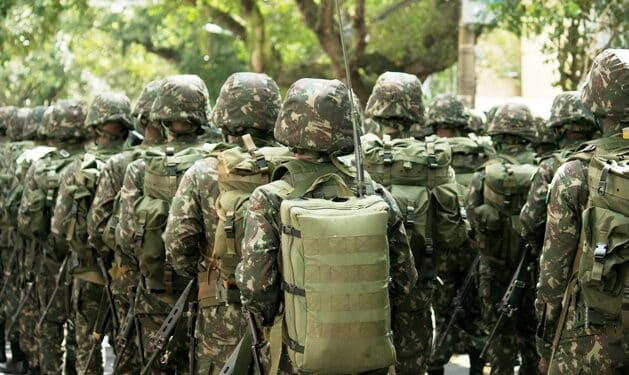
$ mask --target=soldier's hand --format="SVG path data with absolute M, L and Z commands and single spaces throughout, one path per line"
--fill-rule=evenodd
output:
M 540 374 L 545 375 L 548 373 L 548 361 L 544 358 L 540 358 L 539 362 L 538 363 L 538 369 Z

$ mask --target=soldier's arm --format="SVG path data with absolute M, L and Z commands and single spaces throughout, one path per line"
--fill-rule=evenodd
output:
M 63 171 L 60 177 L 60 183 L 54 207 L 53 215 L 51 219 L 51 233 L 59 239 L 65 239 L 66 231 L 65 222 L 73 213 L 71 213 L 74 200 L 68 188 L 72 185 L 72 182 L 76 169 L 80 167 L 75 163 L 73 163 Z
M 250 204 L 246 219 L 245 233 L 242 245 L 242 260 L 238 266 L 236 273 L 236 280 L 241 293 L 242 305 L 253 313 L 263 325 L 272 325 L 280 306 L 281 296 L 280 287 L 281 277 L 279 271 L 278 259 L 280 246 L 279 229 L 279 208 L 281 203 L 277 197 L 270 194 L 262 187 L 256 189 L 250 199 Z
M 171 204 L 166 228 L 163 236 L 165 245 L 166 258 L 178 275 L 193 278 L 197 272 L 197 264 L 199 257 L 199 240 L 203 233 L 203 216 L 200 199 L 200 188 L 197 183 L 197 175 L 199 171 L 193 166 L 184 174 Z
M 547 209 L 546 202 L 548 191 L 548 187 L 553 177 L 552 159 L 547 159 L 540 164 L 533 178 L 526 202 L 520 213 L 520 220 L 522 224 L 522 237 L 538 249 L 543 244 L 546 220 L 546 213 Z
M 40 199 L 45 199 L 45 192 L 42 192 L 39 188 L 35 176 L 36 169 L 40 162 L 35 162 L 29 169 L 26 174 L 24 181 L 24 187 L 18 212 L 18 231 L 23 234 L 31 238 L 34 236 L 33 229 L 30 224 L 31 199 L 37 194 L 40 196 Z
M 121 174 L 117 170 L 115 163 L 118 158 L 112 157 L 105 164 L 101 170 L 99 180 L 87 218 L 88 243 L 92 246 L 100 253 L 110 251 L 102 240 L 102 236 L 108 221 L 113 212 L 114 201 L 118 192 L 120 191 L 122 183 Z
M 391 277 L 390 294 L 394 297 L 402 296 L 409 293 L 418 280 L 418 272 L 415 266 L 415 261 L 411 251 L 403 221 L 403 217 L 395 200 L 387 190 L 378 185 L 376 193 L 382 197 L 390 207 L 390 211 L 388 232 L 390 259 L 390 273 Z
M 540 272 L 537 295 L 535 304 L 540 324 L 538 331 L 538 350 L 542 357 L 548 358 L 550 347 L 562 306 L 563 295 L 569 281 L 574 258 L 578 249 L 581 227 L 581 215 L 587 196 L 585 185 L 587 178 L 584 173 L 585 169 L 579 161 L 572 161 L 560 167 L 551 183 L 547 214 L 546 231 L 540 264 Z
M 126 170 L 125 175 L 120 193 L 120 201 L 119 206 L 120 212 L 120 216 L 115 235 L 116 243 L 127 256 L 134 258 L 134 236 L 135 230 L 133 216 L 133 206 L 135 201 L 143 195 L 144 163 L 141 159 L 129 164 Z
M 484 203 L 483 192 L 484 175 L 484 171 L 478 171 L 473 174 L 467 194 L 465 198 L 465 207 L 468 218 L 472 227 L 473 231 L 477 231 L 479 226 L 479 218 L 477 217 L 475 209 L 480 206 Z

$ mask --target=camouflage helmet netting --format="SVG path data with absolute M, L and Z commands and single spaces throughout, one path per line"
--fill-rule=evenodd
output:
M 509 103 L 501 106 L 497 109 L 488 128 L 487 134 L 492 135 L 515 135 L 530 140 L 534 140 L 537 134 L 534 118 L 529 108 L 525 104 Z
M 353 149 L 353 130 L 348 91 L 345 85 L 337 80 L 311 79 L 306 78 L 299 80 L 292 84 L 287 93 L 276 123 L 274 131 L 275 139 L 289 147 L 303 150 L 327 153 L 333 155 L 349 154 Z
M 86 117 L 86 103 L 81 100 L 59 100 L 53 105 L 48 125 L 46 131 L 48 138 L 59 140 L 72 139 L 83 139 L 88 137 L 92 134 L 84 125 Z
M 113 92 L 98 93 L 93 99 L 89 107 L 85 122 L 85 126 L 90 127 L 104 124 L 110 122 L 118 122 L 128 129 L 132 129 L 133 125 L 130 117 L 131 107 L 129 98 L 125 94 Z
M 379 76 L 368 100 L 365 112 L 365 116 L 371 118 L 394 118 L 406 121 L 409 126 L 413 124 L 423 124 L 425 111 L 421 81 L 415 75 L 397 72 L 386 72 Z
M 26 107 L 22 107 L 17 109 L 15 116 L 13 116 L 8 124 L 7 132 L 7 136 L 13 141 L 19 141 L 23 140 L 23 132 L 26 121 L 31 112 L 31 108 Z
M 44 126 L 42 123 L 44 114 L 48 107 L 46 106 L 38 106 L 33 108 L 32 108 L 26 119 L 23 130 L 23 138 L 31 140 L 36 139 L 41 139 L 39 129 Z
M 437 96 L 433 101 L 428 109 L 426 121 L 426 126 L 433 126 L 451 128 L 464 128 L 468 125 L 469 119 L 462 101 L 452 95 L 447 94 L 443 94 Z
M 556 141 L 554 131 L 546 125 L 546 120 L 540 117 L 535 117 L 534 119 L 536 127 L 537 133 L 536 137 L 532 141 L 532 143 L 537 144 L 556 144 Z
M 281 106 L 280 91 L 275 81 L 265 74 L 245 72 L 239 72 L 231 75 L 225 82 L 222 87 L 212 114 L 213 123 L 227 134 L 237 136 L 245 134 L 249 129 L 255 129 L 265 133 L 272 132 Z
M 53 111 L 53 105 L 49 105 L 51 106 L 47 106 L 42 115 L 40 125 L 37 129 L 37 138 L 40 139 L 44 139 L 48 138 L 48 130 L 49 124 L 51 120 L 51 116 Z
M 550 117 L 546 126 L 553 128 L 565 126 L 570 126 L 572 130 L 587 131 L 597 131 L 597 126 L 594 117 L 590 110 L 583 105 L 580 98 L 580 93 L 576 91 L 567 91 L 559 94 L 555 97 L 552 104 Z
M 203 80 L 196 75 L 175 75 L 167 78 L 163 81 L 160 87 L 156 98 L 152 105 L 150 117 L 151 121 L 184 122 L 188 122 L 200 127 L 207 125 L 209 120 L 210 108 L 208 90 Z
M 465 129 L 476 134 L 485 134 L 485 122 L 482 114 L 478 113 L 474 110 L 470 109 L 466 109 L 466 113 L 468 117 L 468 122 Z
M 595 59 L 584 85 L 581 90 L 581 102 L 595 114 L 602 115 L 615 115 L 627 118 L 629 115 L 629 49 L 607 49 L 599 54 Z
M 144 125 L 142 121 L 139 121 L 139 117 L 149 120 L 150 114 L 153 103 L 157 96 L 159 89 L 164 80 L 155 80 L 150 82 L 144 87 L 137 100 L 134 106 L 131 114 L 134 124 L 135 130 L 141 133 L 144 133 Z

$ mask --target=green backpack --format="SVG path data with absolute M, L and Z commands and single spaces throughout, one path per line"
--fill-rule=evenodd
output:
M 390 140 L 385 136 L 382 140 L 376 136 L 368 134 L 362 138 L 365 168 L 373 179 L 387 188 L 396 200 L 402 213 L 412 249 L 416 254 L 416 261 L 425 263 L 418 263 L 418 271 L 431 280 L 437 269 L 431 260 L 435 258 L 440 262 L 444 260 L 448 251 L 458 248 L 467 239 L 467 227 L 463 205 L 461 200 L 464 194 L 464 188 L 455 181 L 455 174 L 451 167 L 452 157 L 451 149 L 447 140 L 440 138 L 429 138 L 425 142 L 410 138 Z M 423 256 L 418 256 L 417 251 L 424 251 Z M 434 254 L 435 248 L 440 250 L 438 254 Z
M 577 275 L 581 297 L 580 301 L 588 310 L 589 323 L 617 325 L 619 320 L 626 335 L 629 331 L 629 311 L 626 307 L 629 302 L 629 210 L 629 140 L 617 137 L 600 139 L 590 160 L 588 168 L 588 180 L 589 198 L 587 206 L 582 215 L 582 252 Z
M 456 181 L 463 186 L 469 186 L 472 176 L 481 165 L 490 159 L 495 156 L 496 152 L 493 147 L 489 137 L 478 137 L 474 133 L 470 133 L 468 137 L 458 137 L 446 138 L 450 145 L 452 152 L 452 166 L 456 173 Z
M 356 198 L 341 176 L 339 170 L 331 166 L 298 161 L 292 161 L 280 167 L 289 171 L 293 184 L 286 182 L 284 178 L 269 185 L 285 197 L 280 206 L 281 230 L 281 257 L 282 289 L 284 293 L 284 340 L 291 360 L 299 370 L 311 373 L 354 373 L 389 367 L 395 363 L 395 353 L 390 323 L 391 318 L 388 288 L 390 264 L 387 233 L 390 206 L 380 197 L 372 194 L 364 198 Z
M 218 163 L 218 183 L 220 192 L 215 203 L 215 207 L 218 220 L 212 255 L 208 254 L 217 266 L 219 271 L 218 279 L 214 280 L 209 273 L 206 282 L 217 282 L 216 296 L 199 294 L 199 299 L 202 306 L 230 303 L 240 303 L 240 294 L 235 285 L 235 269 L 241 258 L 241 242 L 244 235 L 244 217 L 248 208 L 250 195 L 256 187 L 269 183 L 274 169 L 280 164 L 293 159 L 290 150 L 285 147 L 269 147 L 257 148 L 249 135 L 243 135 L 246 151 L 239 147 L 232 148 L 221 152 L 217 155 Z M 213 290 L 211 286 L 204 288 L 200 286 L 199 291 Z M 213 272 L 211 268 L 207 272 Z
M 175 194 L 182 176 L 196 161 L 208 157 L 216 146 L 212 144 L 205 144 L 201 146 L 190 146 L 176 153 L 173 146 L 166 147 L 165 152 L 155 149 L 149 150 L 144 154 L 145 168 L 143 194 L 134 204 L 132 217 L 134 233 L 134 252 L 140 266 L 147 290 L 156 290 L 165 291 L 169 294 L 182 291 L 187 283 L 185 279 L 179 278 L 165 262 L 165 249 L 162 237 L 167 221 L 171 201 Z

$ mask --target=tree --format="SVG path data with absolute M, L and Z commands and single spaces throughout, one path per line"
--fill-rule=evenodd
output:
M 526 2 L 518 0 L 488 0 L 490 10 L 496 14 L 497 24 L 514 32 L 518 35 L 536 35 L 547 33 L 544 44 L 544 52 L 550 56 L 549 63 L 556 64 L 559 78 L 555 84 L 565 90 L 575 90 L 588 72 L 594 58 L 598 52 L 606 48 L 626 46 L 629 41 L 629 31 L 626 26 L 629 15 L 629 8 L 624 0 L 574 0 L 552 1 L 531 0 Z

